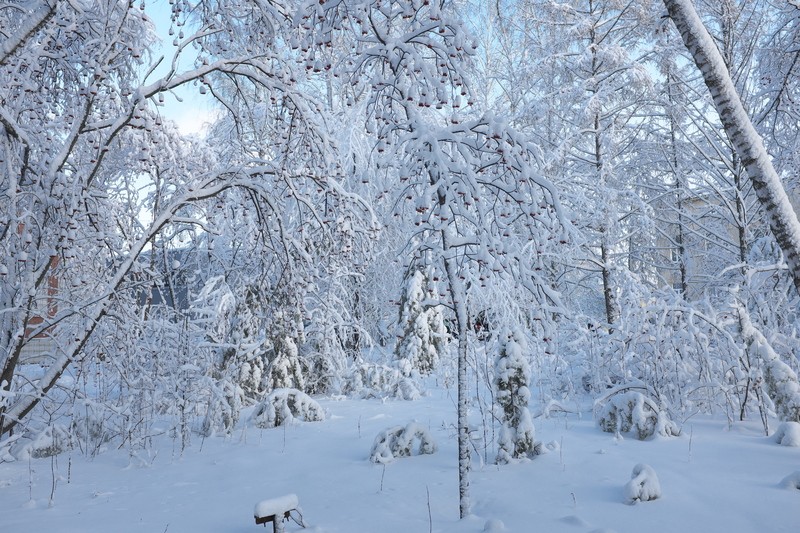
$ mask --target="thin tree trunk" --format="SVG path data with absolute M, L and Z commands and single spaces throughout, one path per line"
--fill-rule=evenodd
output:
M 469 475 L 471 467 L 471 460 L 469 444 L 467 362 L 468 348 L 468 312 L 466 302 L 466 294 L 463 282 L 459 277 L 448 239 L 447 230 L 443 230 L 442 234 L 445 270 L 448 277 L 449 287 L 455 312 L 458 334 L 457 385 L 457 414 L 458 448 L 459 498 L 460 519 L 469 515 L 470 510 L 469 483 Z
M 800 223 L 790 203 L 785 190 L 759 135 L 756 131 L 742 104 L 720 53 L 698 15 L 691 0 L 663 0 L 666 8 L 702 75 L 707 86 L 726 132 L 750 178 L 759 201 L 766 214 L 771 230 L 783 252 L 796 289 L 800 294 Z

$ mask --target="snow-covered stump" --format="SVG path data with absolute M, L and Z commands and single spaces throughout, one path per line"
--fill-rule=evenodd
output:
M 632 471 L 632 479 L 624 486 L 624 502 L 631 505 L 635 504 L 638 501 L 649 501 L 657 499 L 661 497 L 661 487 L 657 476 L 654 470 L 649 465 L 643 464 L 637 464 Z
M 299 498 L 294 494 L 289 494 L 284 496 L 276 498 L 261 501 L 256 504 L 254 510 L 254 516 L 256 525 L 263 524 L 265 528 L 267 523 L 273 523 L 273 533 L 284 532 L 284 527 L 283 522 L 289 519 L 292 511 L 297 511 L 299 515 Z M 302 526 L 302 518 L 300 522 Z
M 413 422 L 405 426 L 396 426 L 385 429 L 377 435 L 372 447 L 369 459 L 373 462 L 383 464 L 389 463 L 397 457 L 407 457 L 413 454 L 415 441 L 419 442 L 417 449 L 417 454 L 432 454 L 436 451 L 437 447 L 429 431 L 419 424 Z

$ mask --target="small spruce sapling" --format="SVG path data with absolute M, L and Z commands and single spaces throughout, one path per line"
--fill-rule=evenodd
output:
M 410 377 L 416 372 L 422 375 L 428 375 L 433 371 L 437 364 L 444 347 L 446 336 L 446 331 L 442 314 L 437 306 L 427 304 L 426 300 L 432 298 L 428 277 L 421 271 L 415 270 L 407 280 L 401 299 L 399 324 L 402 330 L 395 352 L 401 370 L 405 376 Z
M 535 430 L 528 407 L 530 392 L 528 386 L 530 379 L 530 367 L 525 355 L 527 344 L 520 330 L 506 330 L 501 333 L 499 341 L 499 351 L 495 366 L 495 400 L 501 410 L 502 420 L 498 445 L 497 463 L 505 464 L 517 459 L 534 456 L 538 453 L 535 438 Z

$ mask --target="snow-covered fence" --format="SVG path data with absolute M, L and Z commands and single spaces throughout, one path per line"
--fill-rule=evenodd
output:
M 378 434 L 373 444 L 370 456 L 372 462 L 384 464 L 390 462 L 396 457 L 407 457 L 413 454 L 415 440 L 419 442 L 417 454 L 432 454 L 436 451 L 437 447 L 429 431 L 419 424 L 413 422 L 405 426 L 396 426 L 385 429 Z
M 294 494 L 289 494 L 284 496 L 276 498 L 261 501 L 256 504 L 254 510 L 254 518 L 257 525 L 263 524 L 265 528 L 267 523 L 273 523 L 273 533 L 284 532 L 283 522 L 291 518 L 304 527 L 300 510 L 298 497 Z M 298 519 L 292 516 L 292 512 L 296 512 Z
M 275 427 L 298 420 L 310 422 L 325 420 L 325 413 L 320 404 L 303 392 L 296 389 L 275 389 L 257 405 L 251 417 L 256 426 L 263 429 Z

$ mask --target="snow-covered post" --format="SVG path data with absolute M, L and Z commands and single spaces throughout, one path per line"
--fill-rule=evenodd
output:
M 526 341 L 519 330 L 503 332 L 499 340 L 500 348 L 495 367 L 495 376 L 494 380 L 496 401 L 502 410 L 503 417 L 498 446 L 497 462 L 501 464 L 509 463 L 514 459 L 529 457 L 535 454 L 535 432 L 528 406 L 530 395 L 528 385 L 530 381 L 530 367 L 525 355 Z
M 284 520 L 289 518 L 292 511 L 298 510 L 299 504 L 299 498 L 294 494 L 289 494 L 281 497 L 259 501 L 254 508 L 254 513 L 255 523 L 258 525 L 262 524 L 266 527 L 267 522 L 273 522 L 273 532 L 276 533 L 285 531 L 283 524 Z
M 697 13 L 691 0 L 664 0 L 664 5 L 701 73 L 708 88 L 725 130 L 751 180 L 759 201 L 766 213 L 771 230 L 785 257 L 796 288 L 800 294 L 800 224 L 760 136 L 755 129 L 743 106 L 720 53 Z

